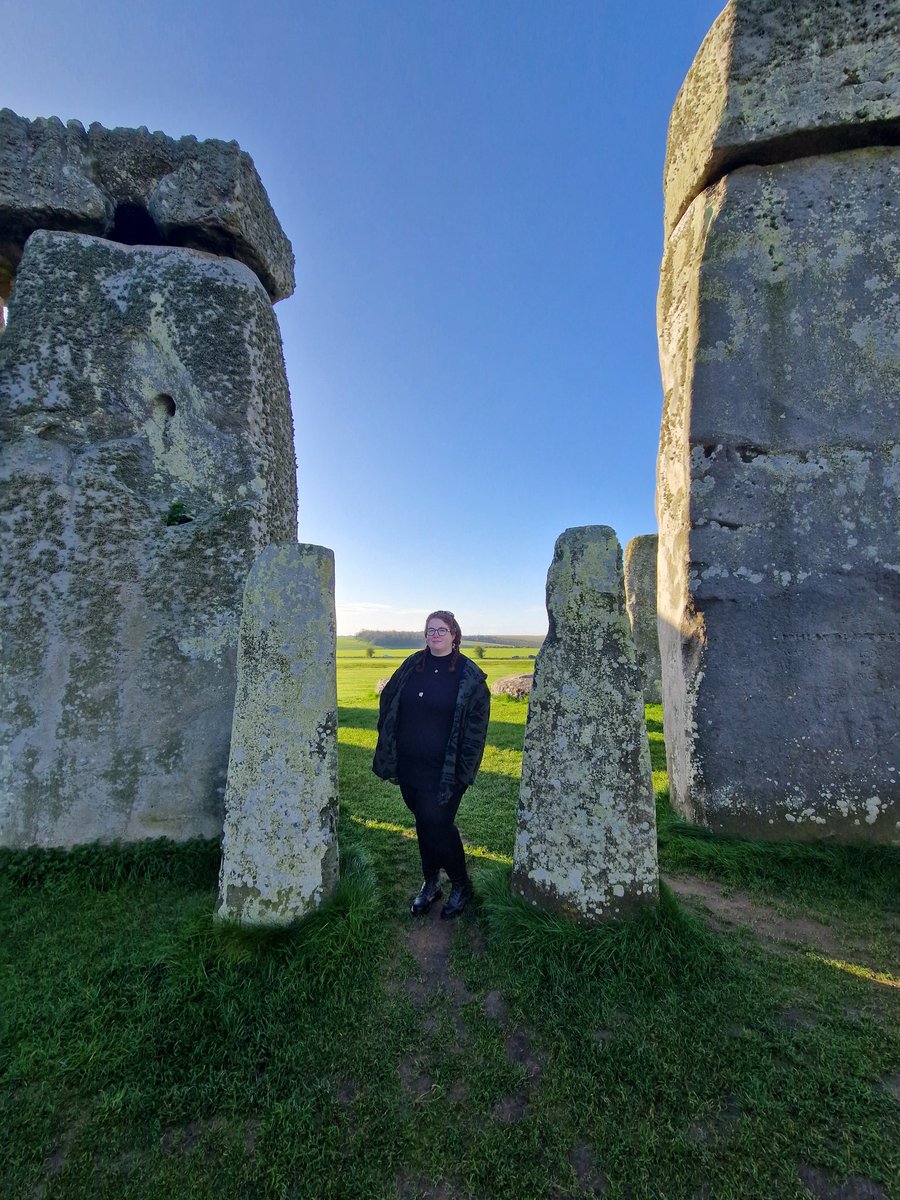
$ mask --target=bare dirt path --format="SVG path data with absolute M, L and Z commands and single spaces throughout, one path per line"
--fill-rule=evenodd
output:
M 830 959 L 857 964 L 875 971 L 886 971 L 895 975 L 900 973 L 900 929 L 898 929 L 897 955 L 892 963 L 885 963 L 883 954 L 875 954 L 869 946 L 851 931 L 842 928 L 839 924 L 831 925 L 804 915 L 788 916 L 752 898 L 743 890 L 727 888 L 711 880 L 685 875 L 663 875 L 662 879 L 685 904 L 704 917 L 711 926 L 720 930 L 737 927 L 747 927 L 761 940 L 770 944 L 787 944 L 808 948 Z

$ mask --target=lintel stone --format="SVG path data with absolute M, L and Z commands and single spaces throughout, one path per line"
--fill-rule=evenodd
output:
M 758 165 L 867 146 L 896 144 L 900 137 L 900 2 L 894 0 L 730 0 L 709 31 L 683 83 L 670 118 L 665 174 L 665 234 L 670 233 L 694 198 L 729 171 L 751 163 Z
M 149 235 L 135 239 L 146 244 L 166 244 L 203 250 L 238 260 L 255 272 L 274 303 L 294 292 L 294 256 L 251 159 L 235 141 L 199 140 L 192 136 L 175 139 L 146 129 L 106 128 L 95 122 L 86 130 L 77 120 L 64 123 L 56 117 L 29 120 L 4 107 L 0 112 L 0 276 L 14 274 L 28 236 L 36 229 L 78 232 L 120 241 L 132 240 L 117 230 L 117 212 L 124 206 L 145 214 Z

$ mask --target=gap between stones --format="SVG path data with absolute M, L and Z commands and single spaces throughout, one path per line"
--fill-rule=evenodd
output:
M 696 198 L 709 188 L 733 172 L 746 167 L 768 167 L 805 158 L 833 155 L 862 149 L 891 148 L 900 145 L 900 122 L 892 118 L 851 126 L 844 124 L 797 131 L 754 143 L 748 147 L 724 147 L 714 152 L 708 167 L 698 178 L 695 188 L 686 194 L 668 235 L 670 237 Z

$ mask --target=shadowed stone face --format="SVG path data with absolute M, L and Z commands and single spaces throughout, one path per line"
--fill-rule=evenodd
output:
M 669 234 L 661 275 L 658 314 L 664 405 L 658 469 L 659 603 L 666 742 L 673 802 L 686 816 L 720 830 L 755 836 L 900 842 L 900 633 L 900 324 L 898 320 L 900 152 L 897 148 L 899 8 L 896 3 L 797 5 L 797 20 L 779 28 L 772 3 L 734 1 L 713 30 L 727 102 L 700 139 L 691 141 L 691 105 L 700 113 L 699 79 L 714 61 L 706 42 L 678 100 L 671 128 L 666 180 L 678 205 L 680 167 L 703 185 L 710 146 L 731 146 L 718 168 L 725 173 L 694 194 Z
M 513 889 L 525 897 L 581 919 L 593 921 L 616 917 L 638 904 L 656 901 L 658 890 L 654 799 L 642 693 L 624 600 L 621 551 L 613 530 L 602 525 L 568 530 L 558 538 L 546 586 L 550 631 L 537 657 L 526 728 L 513 869 Z
M 107 129 L 95 122 L 86 130 L 77 120 L 64 124 L 57 118 L 28 120 L 5 108 L 0 110 L 0 295 L 4 295 L 2 273 L 14 274 L 29 234 L 36 229 L 82 232 L 131 244 L 166 244 L 200 249 L 243 262 L 258 276 L 273 302 L 287 297 L 294 291 L 293 254 L 250 157 L 233 141 L 177 139 L 145 129 Z
M 337 715 L 333 553 L 323 547 L 293 544 L 268 546 L 254 565 L 245 588 L 238 656 L 238 682 L 229 762 L 218 915 L 256 924 L 287 924 L 319 905 L 332 891 L 338 880 L 337 811 Z
M 657 567 L 658 535 L 642 535 L 631 540 L 625 550 L 625 589 L 627 609 L 646 703 L 658 704 L 662 702 L 661 667 L 657 626 Z
M 296 491 L 291 416 L 278 330 L 268 296 L 253 273 L 239 263 L 184 249 L 123 246 L 83 235 L 37 231 L 31 236 L 18 273 L 8 327 L 0 340 L 0 565 L 3 581 L 2 712 L 0 716 L 0 845 L 67 845 L 96 839 L 213 836 L 219 833 L 234 693 L 238 623 L 244 579 L 259 551 L 271 540 L 295 537 Z

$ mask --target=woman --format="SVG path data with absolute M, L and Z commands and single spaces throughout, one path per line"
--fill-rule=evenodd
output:
M 380 778 L 399 784 L 404 801 L 414 816 L 424 881 L 410 908 L 413 915 L 423 915 L 442 894 L 439 872 L 443 866 L 451 882 L 451 893 L 441 912 L 441 918 L 453 918 L 463 911 L 473 895 L 461 839 L 454 822 L 464 791 L 474 780 L 483 756 L 490 710 L 490 697 L 485 674 L 469 659 L 460 653 L 461 629 L 452 612 L 441 610 L 430 613 L 425 624 L 426 648 L 405 659 L 381 692 L 377 742 L 372 769 Z

